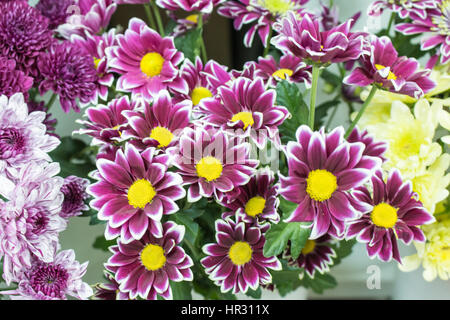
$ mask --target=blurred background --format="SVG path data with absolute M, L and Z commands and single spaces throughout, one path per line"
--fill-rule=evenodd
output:
M 330 270 L 338 282 L 338 286 L 334 289 L 325 291 L 323 295 L 318 295 L 301 288 L 282 299 L 443 299 L 450 299 L 450 281 L 443 281 L 438 278 L 432 283 L 426 282 L 422 277 L 422 269 L 407 273 L 399 272 L 396 262 L 386 263 L 376 260 L 370 260 L 363 245 L 357 244 L 354 248 L 353 253 L 338 266 Z M 254 47 L 250 49 L 244 47 L 242 39 L 245 29 L 240 32 L 234 31 L 230 21 L 214 13 L 205 27 L 205 41 L 209 58 L 236 69 L 240 69 L 245 61 L 254 60 L 261 54 L 263 49 L 258 40 L 254 41 Z M 89 218 L 75 217 L 70 220 L 68 229 L 61 234 L 62 249 L 74 248 L 77 258 L 80 262 L 89 261 L 89 267 L 84 280 L 90 284 L 103 281 L 103 264 L 109 257 L 108 253 L 92 247 L 95 239 L 103 234 L 104 228 L 103 224 L 93 226 L 89 224 Z M 367 19 L 366 12 L 371 0 L 335 0 L 334 3 L 340 8 L 340 16 L 342 21 L 354 15 L 358 10 L 363 12 L 354 30 L 365 30 L 375 32 L 387 25 L 389 13 L 385 13 L 379 21 L 375 24 Z M 58 120 L 57 133 L 61 136 L 69 136 L 80 127 L 75 121 L 82 116 L 73 112 L 65 115 L 57 105 L 52 107 L 52 112 Z M 131 17 L 140 17 L 145 20 L 144 12 L 139 5 L 125 5 L 120 7 L 113 17 L 112 26 L 120 25 L 126 29 L 128 21 Z M 333 122 L 336 125 L 344 123 L 348 118 L 348 110 L 346 105 L 342 104 L 338 109 L 338 113 Z M 379 271 L 381 281 L 379 288 L 369 289 L 367 283 L 374 270 Z M 265 291 L 262 299 L 281 299 L 278 293 Z M 415 253 L 413 246 L 407 247 L 400 247 L 402 256 Z M 309 7 L 319 11 L 318 0 L 310 0 Z M 327 99 L 325 92 L 319 90 L 319 102 Z M 88 142 L 88 137 L 74 136 Z M 245 295 L 239 298 L 248 299 Z

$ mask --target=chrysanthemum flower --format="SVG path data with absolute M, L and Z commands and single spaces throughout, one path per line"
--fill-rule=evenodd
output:
M 427 241 L 425 242 L 413 242 L 418 252 L 416 254 L 402 258 L 402 264 L 398 266 L 401 271 L 407 272 L 415 270 L 422 265 L 424 270 L 423 273 L 423 278 L 427 281 L 433 281 L 438 277 L 445 281 L 450 279 L 450 256 L 449 252 L 450 242 L 450 220 L 443 220 L 445 221 L 434 223 L 423 227 L 425 232 Z
M 98 141 L 109 144 L 120 139 L 121 133 L 124 129 L 128 127 L 128 121 L 122 113 L 128 110 L 133 110 L 140 105 L 134 100 L 130 103 L 130 100 L 128 96 L 124 96 L 119 98 L 111 100 L 107 105 L 96 105 L 98 106 L 88 108 L 85 113 L 88 119 L 89 120 L 76 121 L 85 126 L 85 129 L 80 129 L 78 133 L 83 134 L 87 134 L 93 137 L 96 145 Z
M 270 31 L 275 21 L 281 17 L 285 16 L 290 10 L 300 13 L 305 10 L 301 7 L 310 0 L 238 0 L 236 1 L 227 1 L 218 9 L 218 13 L 223 16 L 234 20 L 233 23 L 235 29 L 239 30 L 246 24 L 254 23 L 249 29 L 245 35 L 244 40 L 244 45 L 248 47 L 252 46 L 253 38 L 257 32 L 264 46 L 270 45 L 267 43 Z
M 156 300 L 158 295 L 166 299 L 172 299 L 172 291 L 170 287 L 169 280 L 177 282 L 193 280 L 193 274 L 190 268 L 193 264 L 192 260 L 178 244 L 182 241 L 185 232 L 185 228 L 170 221 L 163 224 L 163 231 L 161 237 L 155 237 L 151 232 L 146 232 L 140 240 L 136 240 L 128 244 L 126 244 L 119 240 L 117 245 L 109 248 L 113 255 L 108 261 L 106 265 L 111 267 L 115 272 L 115 279 L 120 285 L 119 290 L 125 293 L 128 293 L 131 299 L 139 297 L 143 299 Z
M 201 264 L 205 267 L 205 271 L 216 285 L 220 286 L 222 292 L 227 292 L 231 290 L 235 294 L 239 292 L 246 293 L 249 287 L 255 291 L 260 284 L 268 284 L 272 282 L 272 276 L 267 269 L 277 270 L 281 270 L 282 266 L 276 256 L 267 258 L 263 254 L 263 247 L 266 240 L 263 233 L 267 230 L 268 225 L 261 227 L 255 224 L 249 224 L 238 219 L 235 221 L 230 218 L 223 220 L 219 219 L 215 221 L 216 237 L 217 243 L 209 244 L 203 246 L 203 252 L 208 255 L 201 260 Z
M 427 33 L 421 40 L 421 49 L 425 51 L 433 48 L 439 45 L 439 54 L 441 58 L 441 63 L 446 64 L 450 59 L 450 0 L 436 0 L 435 3 L 438 9 L 429 9 L 426 16 L 422 16 L 415 14 L 411 14 L 412 23 L 404 23 L 396 25 L 396 30 L 408 35 L 420 34 Z
M 224 193 L 232 191 L 236 187 L 248 183 L 258 164 L 257 160 L 249 159 L 250 145 L 237 138 L 231 138 L 226 133 L 210 128 L 197 127 L 196 129 L 186 128 L 180 139 L 179 146 L 179 153 L 174 163 L 178 168 L 183 180 L 183 185 L 189 185 L 188 194 L 188 202 L 194 202 L 200 200 L 201 197 L 211 197 L 214 195 L 219 200 L 223 198 Z
M 297 208 L 286 221 L 291 222 L 312 222 L 311 239 L 316 239 L 328 233 L 337 238 L 342 238 L 344 234 L 346 221 L 354 219 L 358 214 L 350 202 L 352 197 L 350 193 L 352 189 L 365 183 L 376 169 L 381 165 L 381 160 L 376 157 L 367 156 L 363 154 L 365 146 L 362 142 L 350 143 L 345 140 L 343 127 L 338 127 L 326 135 L 322 129 L 318 132 L 312 132 L 310 128 L 303 125 L 296 132 L 297 141 L 290 141 L 287 146 L 287 153 L 289 172 L 287 177 L 280 175 L 281 188 L 279 192 L 287 200 L 299 204 Z
M 54 116 L 50 113 L 49 113 L 44 101 L 37 102 L 35 101 L 29 101 L 27 104 L 28 108 L 28 112 L 29 114 L 35 111 L 38 111 L 45 112 L 46 116 L 42 123 L 46 126 L 46 131 L 48 135 L 54 136 L 59 139 L 60 137 L 55 133 L 57 121 L 57 119 L 53 117 Z
M 376 85 L 386 90 L 411 96 L 418 99 L 434 88 L 436 84 L 429 76 L 430 70 L 417 71 L 419 67 L 419 63 L 416 59 L 403 56 L 400 58 L 389 37 L 384 36 L 380 37 L 373 36 L 370 41 L 370 55 L 363 55 L 360 59 L 361 66 L 354 69 L 343 81 L 345 84 L 363 86 Z
M 37 75 L 35 62 L 38 55 L 46 50 L 52 42 L 52 32 L 48 27 L 49 21 L 46 17 L 42 16 L 38 10 L 28 5 L 27 1 L 11 1 L 9 2 L 0 2 L 0 36 L 0 55 L 6 58 L 15 60 L 18 68 L 27 74 Z
M 70 11 L 74 13 L 66 19 L 66 23 L 60 25 L 57 29 L 58 33 L 62 35 L 64 38 L 69 39 L 74 33 L 84 37 L 86 31 L 90 34 L 95 34 L 100 33 L 108 26 L 113 14 L 117 10 L 117 5 L 114 0 L 75 0 L 74 5 L 73 3 L 75 9 Z
M 329 267 L 333 264 L 333 258 L 336 258 L 336 251 L 329 245 L 334 241 L 329 235 L 325 235 L 315 240 L 307 240 L 298 258 L 294 260 L 290 254 L 290 246 L 288 246 L 283 254 L 283 258 L 288 260 L 288 264 L 300 268 L 304 268 L 308 275 L 313 278 L 316 271 L 320 272 L 322 274 L 329 271 Z
M 368 15 L 373 16 L 378 16 L 382 14 L 385 9 L 391 10 L 397 13 L 403 19 L 407 18 L 411 14 L 413 14 L 424 19 L 427 17 L 427 10 L 430 9 L 437 8 L 439 0 L 379 0 L 372 3 L 368 9 Z
M 97 80 L 95 93 L 89 102 L 95 105 L 98 103 L 98 96 L 104 101 L 106 101 L 108 97 L 108 91 L 114 80 L 114 76 L 110 71 L 107 65 L 106 49 L 117 44 L 116 40 L 115 29 L 111 29 L 108 33 L 104 33 L 102 36 L 92 35 L 86 32 L 85 38 L 78 35 L 73 35 L 71 38 L 71 42 L 81 49 L 85 54 L 89 55 L 93 59 L 97 74 L 98 79 Z
M 267 90 L 262 80 L 258 78 L 253 81 L 249 79 L 241 77 L 234 81 L 229 87 L 223 86 L 219 88 L 217 97 L 213 99 L 202 100 L 199 106 L 195 111 L 201 115 L 200 121 L 204 122 L 213 126 L 219 127 L 223 130 L 230 130 L 241 131 L 250 137 L 260 149 L 267 143 L 267 138 L 275 142 L 279 140 L 278 133 L 278 128 L 290 114 L 288 110 L 284 107 L 274 105 L 276 96 L 274 89 Z
M 426 238 L 419 226 L 430 223 L 434 221 L 434 217 L 427 212 L 420 201 L 416 200 L 418 195 L 412 191 L 412 184 L 409 182 L 403 182 L 398 170 L 392 170 L 389 175 L 386 182 L 383 180 L 383 176 L 380 169 L 371 178 L 373 193 L 371 194 L 367 187 L 359 187 L 353 191 L 354 198 L 353 202 L 355 206 L 363 215 L 355 220 L 351 221 L 346 234 L 347 238 L 356 238 L 359 242 L 366 243 L 366 247 L 370 258 L 377 256 L 383 261 L 389 261 L 393 258 L 401 263 L 397 240 L 400 239 L 406 244 L 410 244 L 412 240 L 424 242 Z
M 156 0 L 156 4 L 160 7 L 170 11 L 182 10 L 186 12 L 191 12 L 193 11 L 208 14 L 212 13 L 213 8 L 225 0 Z
M 255 220 L 259 222 L 270 220 L 272 222 L 277 223 L 280 218 L 277 209 L 279 204 L 278 193 L 279 185 L 274 183 L 274 174 L 268 167 L 257 171 L 248 183 L 235 189 L 230 196 L 227 195 L 222 203 L 227 208 L 232 210 L 229 212 L 225 212 L 222 216 L 223 219 L 236 214 L 246 223 L 253 223 Z
M 361 131 L 357 126 L 351 132 L 347 138 L 347 141 L 351 143 L 358 142 L 362 142 L 365 146 L 363 153 L 363 155 L 380 158 L 383 161 L 387 160 L 383 156 L 387 150 L 388 146 L 385 142 L 379 141 L 375 141 L 371 134 L 366 130 Z
M 23 93 L 25 97 L 28 97 L 28 91 L 33 85 L 33 78 L 26 75 L 21 71 L 16 68 L 16 64 L 15 60 L 8 59 L 0 56 L 0 95 L 5 95 L 8 97 L 12 96 L 15 93 Z
M 72 11 L 68 8 L 75 3 L 73 0 L 41 0 L 37 3 L 36 7 L 41 13 L 41 14 L 49 19 L 49 29 L 56 29 L 60 25 L 66 22 L 67 18 L 71 15 Z
M 92 288 L 86 283 L 81 280 L 87 270 L 88 261 L 82 264 L 75 260 L 75 254 L 73 250 L 64 250 L 55 255 L 53 261 L 47 263 L 34 259 L 32 265 L 21 273 L 18 279 L 18 288 L 13 290 L 2 291 L 1 294 L 9 295 L 12 300 L 66 300 L 68 295 L 78 299 L 87 300 L 93 293 Z
M 130 143 L 143 150 L 150 146 L 158 149 L 167 150 L 176 146 L 184 128 L 189 126 L 190 114 L 192 107 L 191 103 L 185 100 L 176 104 L 172 102 L 172 98 L 166 90 L 163 90 L 154 96 L 151 104 L 146 103 L 143 112 L 135 111 L 124 111 L 123 115 L 127 118 L 129 127 L 122 132 L 122 139 L 131 139 Z
M 60 214 L 61 217 L 66 218 L 81 215 L 83 211 L 89 210 L 89 206 L 86 205 L 84 201 L 88 198 L 88 194 L 86 193 L 86 189 L 89 184 L 89 180 L 75 176 L 69 176 L 64 179 L 64 183 L 61 188 L 61 192 L 63 193 L 64 197 Z
M 338 26 L 326 31 L 320 31 L 320 26 L 318 18 L 312 17 L 306 13 L 300 18 L 292 12 L 289 12 L 286 17 L 274 24 L 274 28 L 279 34 L 271 39 L 271 43 L 276 47 L 286 53 L 289 53 L 301 58 L 309 64 L 313 63 L 318 64 L 325 64 L 350 61 L 358 59 L 362 55 L 366 53 L 364 49 L 364 33 L 350 33 L 353 21 L 351 19 Z
M 199 14 L 191 14 L 180 18 L 172 11 L 167 11 L 167 13 L 168 17 L 176 22 L 176 25 L 170 34 L 170 36 L 176 38 L 180 36 L 197 27 L 198 25 Z M 210 14 L 202 14 L 202 20 L 204 24 L 209 20 L 210 16 Z
M 46 116 L 45 112 L 36 111 L 29 114 L 27 106 L 21 93 L 17 93 L 8 99 L 6 96 L 0 96 L 0 173 L 11 167 L 19 167 L 32 161 L 44 160 L 51 161 L 47 153 L 53 150 L 59 145 L 60 141 L 56 138 L 46 134 L 46 128 L 43 122 Z
M 118 150 L 114 161 L 103 159 L 97 161 L 98 170 L 93 177 L 99 181 L 89 186 L 87 191 L 95 198 L 90 203 L 92 207 L 98 210 L 98 219 L 108 221 L 104 236 L 108 239 L 113 239 L 120 235 L 121 241 L 127 243 L 141 238 L 147 230 L 156 236 L 161 237 L 162 233 L 161 219 L 163 214 L 171 214 L 177 212 L 179 208 L 175 202 L 185 196 L 185 190 L 181 187 L 182 179 L 177 173 L 168 172 L 169 160 L 168 155 L 155 155 L 156 148 L 148 148 L 141 154 L 133 145 L 127 144 L 124 151 Z
M 18 172 L 19 182 L 16 186 L 7 196 L 9 201 L 0 203 L 0 227 L 2 231 L 0 235 L 0 251 L 3 256 L 3 277 L 9 283 L 16 278 L 22 267 L 30 267 L 32 255 L 43 261 L 49 262 L 53 257 L 54 250 L 58 244 L 59 233 L 66 228 L 66 223 L 59 215 L 63 199 L 63 195 L 60 191 L 63 182 L 62 178 L 53 176 L 59 172 L 59 164 L 39 164 L 32 162 Z M 37 181 L 35 177 L 42 178 Z
M 59 95 L 59 101 L 64 112 L 68 113 L 72 109 L 79 113 L 80 109 L 75 99 L 79 98 L 81 103 L 88 103 L 96 93 L 96 85 L 98 78 L 94 62 L 91 56 L 85 54 L 77 47 L 67 41 L 61 43 L 53 45 L 48 52 L 41 54 L 38 59 L 38 67 L 42 81 L 40 82 L 39 89 L 41 96 L 50 90 Z
M 264 58 L 259 56 L 257 64 L 255 62 L 256 71 L 256 75 L 264 79 L 265 83 L 275 88 L 279 81 L 286 80 L 295 83 L 304 83 L 308 88 L 311 84 L 311 67 L 306 65 L 301 58 L 288 54 L 281 56 L 279 63 L 277 63 L 273 56 L 270 55 Z
M 95 291 L 94 295 L 96 299 L 103 300 L 131 300 L 129 294 L 130 293 L 121 292 L 119 288 L 119 283 L 114 279 L 114 275 L 107 271 L 104 271 L 104 275 L 108 283 L 97 283 L 94 287 Z
M 141 19 L 134 18 L 129 21 L 129 26 L 124 35 L 117 35 L 118 46 L 107 49 L 108 62 L 111 70 L 121 74 L 117 84 L 117 90 L 127 92 L 132 92 L 134 96 L 139 95 L 146 99 L 151 99 L 152 95 L 164 89 L 171 88 L 179 88 L 185 84 L 174 81 L 178 72 L 177 65 L 181 63 L 184 57 L 182 53 L 176 50 L 174 45 L 173 38 L 169 37 L 162 38 L 157 32 L 150 28 Z

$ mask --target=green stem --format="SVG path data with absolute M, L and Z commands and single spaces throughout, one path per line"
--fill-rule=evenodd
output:
M 200 45 L 201 53 L 203 62 L 206 63 L 208 60 L 206 48 L 203 37 L 203 16 L 200 12 L 198 16 L 198 22 L 197 27 L 200 31 L 201 30 Z
M 395 17 L 396 13 L 394 12 L 393 12 L 390 17 L 390 19 L 387 27 L 386 34 L 387 35 L 389 36 L 390 30 L 395 19 Z
M 263 57 L 267 56 L 269 52 L 270 46 L 270 41 L 272 37 L 273 33 L 273 29 L 271 28 L 270 28 L 268 37 L 267 42 L 267 46 L 264 48 Z
M 151 8 L 149 2 L 148 4 L 144 4 L 144 8 L 149 22 L 152 29 L 156 30 L 156 24 L 153 16 L 151 12 Z
M 200 254 L 193 244 L 188 240 L 185 238 L 184 237 L 183 241 L 188 247 L 193 255 L 195 257 L 193 257 L 196 261 L 200 260 Z
M 53 93 L 50 99 L 46 105 L 47 106 L 45 106 L 48 111 L 51 108 L 55 101 L 57 97 L 57 94 L 55 93 Z
M 320 66 L 316 65 L 313 65 L 312 72 L 312 83 L 310 101 L 309 123 L 311 130 L 314 130 L 315 114 L 315 109 L 316 101 L 317 91 L 319 76 Z
M 350 134 L 362 116 L 365 110 L 370 103 L 375 94 L 377 90 L 377 87 L 374 85 L 371 90 L 369 94 L 361 108 L 358 113 L 356 117 L 353 121 L 350 126 L 347 130 L 345 134 L 345 138 L 347 138 Z
M 155 0 L 150 0 L 150 4 L 153 10 L 154 15 L 155 15 L 160 35 L 163 37 L 165 36 L 164 28 L 159 10 L 155 2 Z

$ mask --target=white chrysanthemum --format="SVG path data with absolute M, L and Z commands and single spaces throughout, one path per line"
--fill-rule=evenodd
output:
M 426 281 L 432 281 L 437 278 L 437 276 L 443 280 L 448 280 L 450 277 L 450 220 L 436 223 L 424 227 L 425 234 L 427 239 L 426 243 L 413 242 L 418 252 L 416 254 L 402 258 L 403 263 L 398 265 L 401 271 L 407 272 L 415 270 L 422 264 L 424 269 L 423 276 Z

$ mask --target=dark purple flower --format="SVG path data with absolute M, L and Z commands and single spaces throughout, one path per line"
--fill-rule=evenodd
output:
M 383 161 L 387 160 L 383 156 L 389 146 L 384 142 L 375 142 L 373 137 L 369 134 L 367 130 L 360 131 L 356 126 L 347 138 L 347 141 L 351 143 L 357 142 L 361 142 L 366 146 L 362 154 L 366 156 L 377 157 Z
M 83 104 L 89 102 L 95 93 L 96 88 L 97 74 L 92 57 L 83 53 L 76 46 L 66 41 L 59 44 L 53 45 L 49 50 L 38 58 L 38 67 L 43 79 L 40 84 L 39 89 L 41 95 L 50 90 L 59 95 L 60 104 L 65 113 L 69 112 L 71 108 L 78 112 L 81 110 L 75 101 L 78 97 Z
M 101 300 L 130 300 L 130 296 L 129 293 L 125 293 L 120 291 L 119 287 L 119 283 L 115 280 L 113 275 L 109 272 L 105 271 L 104 273 L 106 280 L 107 278 L 107 283 L 99 283 L 94 286 L 95 291 L 94 298 Z
M 346 234 L 346 238 L 355 238 L 360 242 L 367 244 L 367 250 L 370 258 L 377 256 L 383 261 L 388 261 L 393 258 L 401 263 L 397 240 L 401 239 L 404 243 L 409 244 L 413 241 L 425 242 L 425 237 L 422 231 L 418 226 L 431 223 L 436 220 L 432 215 L 428 213 L 421 202 L 417 200 L 418 195 L 412 191 L 412 186 L 411 182 L 403 182 L 399 172 L 396 170 L 391 171 L 386 181 L 383 180 L 383 175 L 381 171 L 377 171 L 371 178 L 373 192 L 370 192 L 366 186 L 355 189 L 353 193 L 354 197 L 353 203 L 356 209 L 364 214 L 361 217 L 351 222 Z
M 299 19 L 293 12 L 289 12 L 286 17 L 274 24 L 274 28 L 279 34 L 272 39 L 271 43 L 279 49 L 287 53 L 290 53 L 301 58 L 306 62 L 310 64 L 325 64 L 356 60 L 365 53 L 364 46 L 364 33 L 351 33 L 350 30 L 352 26 L 353 20 L 351 19 L 338 26 L 326 31 L 320 31 L 319 19 L 306 14 Z
M 61 188 L 64 198 L 61 211 L 59 215 L 64 218 L 69 218 L 75 216 L 81 215 L 83 211 L 89 210 L 89 207 L 85 204 L 85 200 L 88 198 L 88 194 L 86 193 L 86 189 L 89 184 L 89 180 L 81 178 L 74 176 L 69 176 L 64 179 L 64 183 Z
M 40 53 L 45 51 L 51 43 L 52 39 L 52 32 L 48 27 L 49 21 L 46 17 L 42 16 L 38 10 L 30 6 L 24 1 L 11 1 L 9 2 L 0 2 L 0 56 L 15 60 L 17 64 L 17 68 L 28 74 L 36 75 L 37 72 L 35 64 L 37 58 Z
M 36 8 L 40 11 L 43 16 L 49 18 L 49 29 L 55 29 L 60 25 L 66 22 L 66 20 L 72 13 L 68 6 L 75 4 L 75 0 L 39 0 L 38 5 L 37 3 Z
M 429 76 L 430 70 L 417 71 L 419 67 L 419 63 L 416 59 L 403 56 L 400 58 L 389 37 L 384 36 L 380 37 L 373 36 L 370 40 L 370 55 L 363 55 L 360 59 L 361 66 L 354 69 L 343 81 L 346 84 L 351 85 L 366 86 L 374 84 L 386 90 L 397 93 L 408 95 L 417 99 L 421 98 L 425 94 L 434 88 L 436 84 Z
M 33 83 L 33 78 L 26 75 L 21 71 L 16 69 L 16 64 L 15 60 L 10 59 L 0 56 L 0 95 L 5 95 L 10 98 L 14 93 L 23 93 L 26 98 L 28 97 L 28 90 L 32 87 Z

